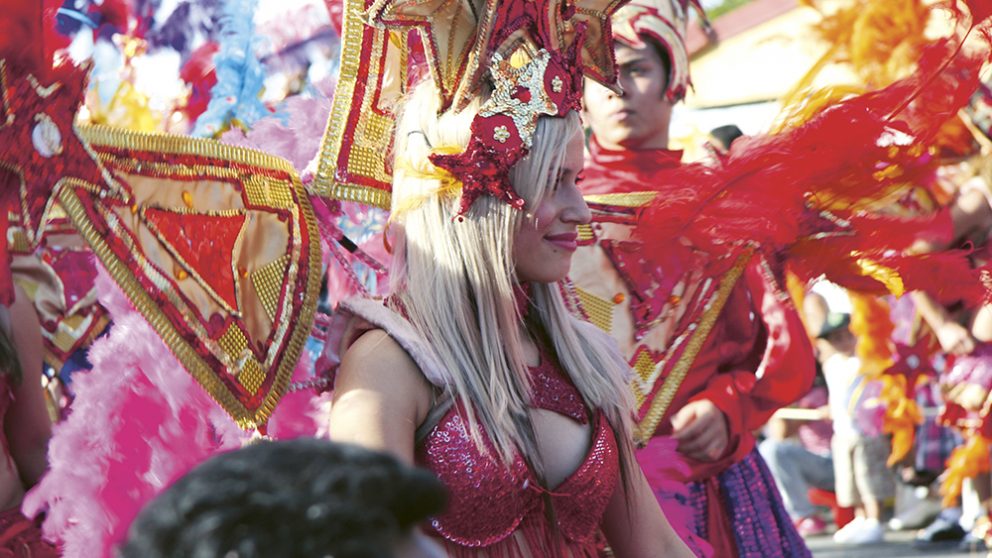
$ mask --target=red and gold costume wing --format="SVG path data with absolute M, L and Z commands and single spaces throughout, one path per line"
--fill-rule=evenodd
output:
M 99 127 L 79 127 L 73 122 L 85 87 L 86 71 L 62 64 L 47 79 L 32 76 L 23 66 L 0 63 L 0 142 L 6 146 L 0 153 L 6 219 L 13 214 L 21 229 L 14 238 L 21 253 L 37 252 L 58 206 L 107 271 L 191 375 L 245 429 L 263 426 L 286 389 L 312 324 L 320 278 L 320 253 L 312 209 L 292 165 L 282 159 L 213 141 L 163 135 L 147 135 Z
M 192 375 L 244 429 L 264 424 L 286 389 L 312 324 L 320 278 L 320 255 L 314 218 L 301 184 L 290 163 L 276 157 L 211 141 L 176 136 L 148 135 L 93 126 L 80 132 L 126 190 L 115 196 L 96 196 L 83 187 L 65 188 L 58 194 L 61 204 L 109 273 Z

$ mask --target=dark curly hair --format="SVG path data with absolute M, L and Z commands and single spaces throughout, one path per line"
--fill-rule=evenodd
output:
M 407 466 L 392 457 L 356 446 L 306 438 L 288 441 L 264 442 L 212 458 L 190 472 L 156 498 L 139 514 L 119 555 L 123 558 L 222 558 L 232 556 L 239 558 L 319 558 L 332 555 L 336 558 L 391 558 L 393 545 L 413 527 L 441 511 L 447 498 L 442 484 L 428 471 Z

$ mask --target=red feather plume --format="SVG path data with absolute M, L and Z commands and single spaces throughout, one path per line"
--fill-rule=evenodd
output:
M 988 297 L 963 252 L 918 257 L 895 255 L 892 251 L 905 249 L 921 232 L 941 229 L 924 220 L 904 221 L 863 213 L 908 185 L 930 182 L 937 165 L 927 150 L 945 122 L 954 117 L 979 84 L 978 74 L 986 57 L 964 54 L 956 37 L 932 45 L 925 51 L 915 75 L 885 88 L 838 102 L 803 124 L 776 134 L 742 139 L 734 144 L 728 156 L 716 164 L 686 164 L 665 178 L 678 188 L 668 188 L 641 215 L 637 234 L 652 253 L 665 253 L 677 238 L 712 256 L 723 257 L 745 243 L 787 261 L 808 279 L 826 272 L 830 278 L 856 290 L 882 292 L 883 284 L 866 274 L 859 262 L 864 257 L 899 274 L 907 289 L 946 287 L 951 268 L 962 284 L 954 284 L 958 294 L 968 294 L 975 303 Z

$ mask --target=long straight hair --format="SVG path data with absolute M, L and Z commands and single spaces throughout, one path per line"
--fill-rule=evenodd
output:
M 486 436 L 502 459 L 509 463 L 518 452 L 541 472 L 533 429 L 527 412 L 531 391 L 521 335 L 522 315 L 514 293 L 520 291 L 512 257 L 514 235 L 557 179 L 570 139 L 582 129 L 574 111 L 563 118 L 540 118 L 530 154 L 511 170 L 511 180 L 517 193 L 527 202 L 524 212 L 490 196 L 481 196 L 461 219 L 457 214 L 460 190 L 450 188 L 427 159 L 432 151 L 461 150 L 469 143 L 471 123 L 485 95 L 460 112 L 439 112 L 435 89 L 429 81 L 414 90 L 401 115 L 396 131 L 393 190 L 393 218 L 396 233 L 391 285 L 392 299 L 434 350 L 447 376 L 447 390 L 465 408 L 470 433 L 478 446 L 485 450 Z M 559 284 L 531 284 L 530 320 L 536 320 L 547 335 L 558 362 L 577 388 L 587 406 L 604 411 L 620 442 L 628 450 L 632 401 L 625 379 L 630 370 L 608 338 L 569 313 Z

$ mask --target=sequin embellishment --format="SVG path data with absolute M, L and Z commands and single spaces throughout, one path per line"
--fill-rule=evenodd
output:
M 545 494 L 549 495 L 557 520 L 557 532 L 564 536 L 566 544 L 584 548 L 594 544 L 598 526 L 619 479 L 619 463 L 617 445 L 612 429 L 601 412 L 594 413 L 592 444 L 585 458 L 578 468 L 558 486 L 550 490 L 542 487 L 522 459 L 518 456 L 509 468 L 503 464 L 487 439 L 488 455 L 481 453 L 471 439 L 462 408 L 455 405 L 440 421 L 417 448 L 417 463 L 432 470 L 449 489 L 448 511 L 431 521 L 433 529 L 448 542 L 461 547 L 486 548 L 505 542 L 514 546 L 517 542 L 505 540 L 519 530 L 525 533 L 526 540 L 545 539 L 548 544 L 554 535 L 544 511 Z M 588 415 L 578 392 L 565 376 L 551 364 L 531 368 L 535 407 L 556 412 L 584 424 L 589 422 Z

